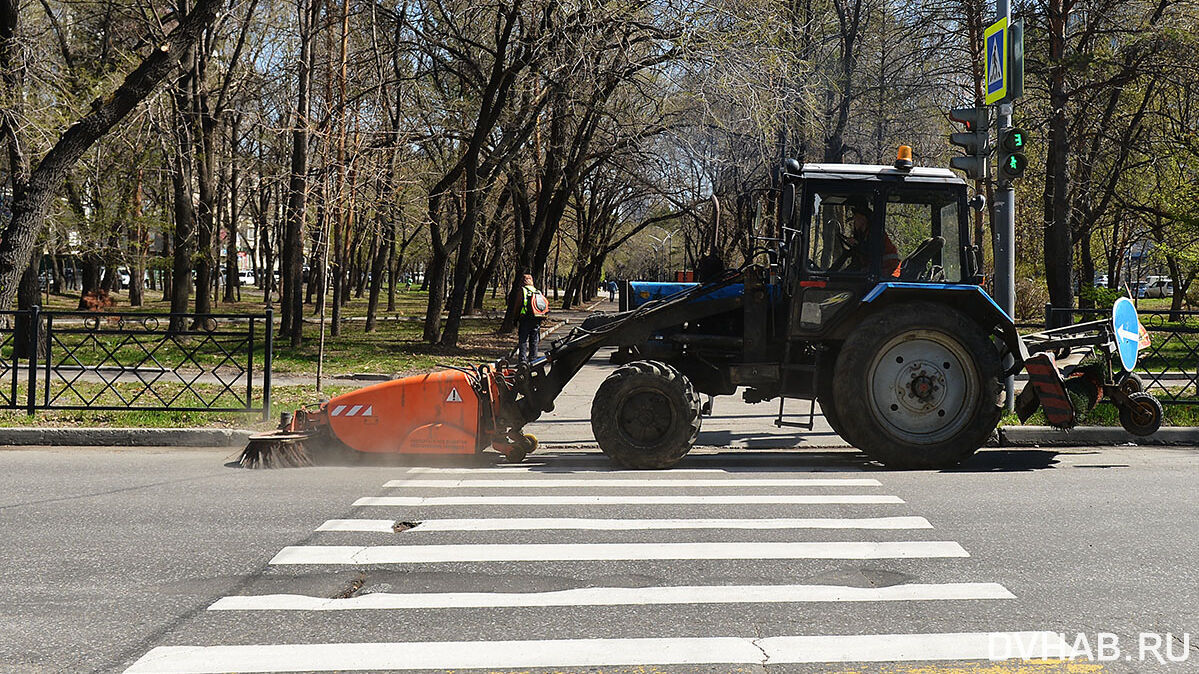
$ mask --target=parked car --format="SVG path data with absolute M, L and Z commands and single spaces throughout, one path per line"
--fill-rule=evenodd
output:
M 1145 288 L 1142 297 L 1151 298 L 1159 298 L 1172 297 L 1174 293 L 1173 281 L 1164 279 L 1159 279 L 1149 283 Z
M 243 286 L 252 286 L 256 284 L 256 280 L 253 271 L 249 270 L 244 270 L 239 273 L 239 284 Z
M 1108 276 L 1105 274 L 1095 276 L 1093 285 L 1096 287 L 1108 287 Z

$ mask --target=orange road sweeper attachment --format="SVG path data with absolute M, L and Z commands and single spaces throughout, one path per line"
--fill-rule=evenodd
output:
M 338 396 L 320 405 L 317 411 L 302 410 L 284 416 L 277 432 L 254 435 L 238 461 L 244 468 L 306 466 L 359 452 L 369 454 L 461 455 L 478 453 L 489 446 L 516 463 L 537 447 L 536 437 L 513 429 L 517 420 L 512 384 L 517 371 L 497 363 L 475 369 L 455 368 L 380 383 Z

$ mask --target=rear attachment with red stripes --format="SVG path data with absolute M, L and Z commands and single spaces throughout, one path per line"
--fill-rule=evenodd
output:
M 1029 378 L 1029 383 L 1046 415 L 1048 422 L 1053 426 L 1060 428 L 1072 428 L 1076 422 L 1076 414 L 1065 388 L 1063 380 L 1052 354 L 1041 351 L 1025 360 L 1024 366 Z M 1031 409 L 1035 411 L 1035 402 Z

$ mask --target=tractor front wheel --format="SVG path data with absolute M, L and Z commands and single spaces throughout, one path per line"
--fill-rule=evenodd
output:
M 849 443 L 891 468 L 942 468 L 957 464 L 984 444 L 998 425 L 1002 409 L 999 399 L 1002 369 L 999 352 L 974 320 L 943 304 L 913 303 L 892 306 L 862 322 L 845 341 L 838 357 L 832 391 L 839 425 L 852 429 Z
M 664 469 L 677 464 L 693 446 L 701 425 L 701 400 L 688 379 L 671 366 L 656 361 L 635 361 L 617 369 L 602 382 L 593 399 L 591 418 L 593 433 L 602 451 L 620 466 L 632 469 Z

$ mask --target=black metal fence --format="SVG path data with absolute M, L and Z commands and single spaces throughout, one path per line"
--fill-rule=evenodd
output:
M 1139 320 L 1150 335 L 1150 346 L 1141 351 L 1135 371 L 1143 380 L 1146 390 L 1159 398 L 1164 404 L 1199 405 L 1199 311 L 1138 310 Z M 1047 305 L 1045 309 L 1045 328 L 1083 321 L 1092 321 L 1110 317 L 1111 310 L 1059 308 Z
M 23 409 L 32 414 L 38 410 L 195 411 L 260 413 L 265 420 L 270 415 L 272 340 L 272 311 L 257 315 L 211 314 L 152 314 L 105 312 L 42 311 L 36 306 L 30 310 L 0 312 L 0 408 Z

